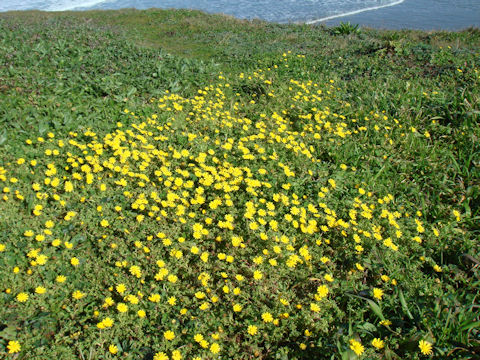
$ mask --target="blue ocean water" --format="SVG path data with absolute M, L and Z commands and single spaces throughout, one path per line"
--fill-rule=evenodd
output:
M 138 9 L 159 8 L 181 8 L 202 10 L 211 13 L 222 13 L 245 19 L 259 19 L 282 23 L 293 22 L 324 23 L 328 24 L 351 19 L 356 23 L 377 27 L 392 28 L 443 29 L 457 30 L 472 26 L 480 27 L 480 0 L 0 0 L 0 12 L 12 10 L 26 10 L 33 9 L 49 11 L 134 8 Z

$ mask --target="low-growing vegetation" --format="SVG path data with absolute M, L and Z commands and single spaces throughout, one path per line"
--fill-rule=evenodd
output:
M 189 11 L 121 11 L 115 12 L 55 13 L 13 13 L 0 15 L 0 278 L 0 355 L 8 359 L 177 359 L 476 359 L 480 354 L 478 303 L 479 279 L 479 173 L 480 33 L 473 29 L 455 33 L 388 32 L 365 29 L 338 33 L 321 27 L 250 22 Z M 172 32 L 152 37 L 161 26 L 169 26 Z M 279 39 L 265 47 L 269 35 Z

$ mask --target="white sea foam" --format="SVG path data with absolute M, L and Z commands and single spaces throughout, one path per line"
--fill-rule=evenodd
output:
M 341 17 L 349 16 L 368 11 L 376 10 L 387 7 L 398 5 L 404 2 L 406 0 L 399 0 L 392 3 L 366 8 L 348 12 L 337 14 L 306 22 L 306 24 L 313 24 Z
M 85 1 L 65 0 L 63 1 L 56 1 L 47 8 L 44 10 L 51 11 L 64 11 L 71 10 L 73 9 L 83 7 L 81 8 L 94 6 L 105 2 L 109 0 L 91 0 Z
M 85 0 L 81 1 L 75 0 L 28 0 L 5 0 L 7 1 L 0 0 L 0 12 L 8 11 L 13 10 L 32 10 L 55 11 L 64 11 L 82 7 L 89 7 L 94 6 L 108 1 L 110 0 Z

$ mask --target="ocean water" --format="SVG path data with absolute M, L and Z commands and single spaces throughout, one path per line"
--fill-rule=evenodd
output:
M 202 10 L 211 13 L 222 13 L 245 19 L 252 19 L 256 18 L 268 21 L 283 23 L 297 22 L 333 24 L 344 20 L 375 27 L 393 28 L 446 29 L 454 30 L 472 26 L 480 27 L 480 0 L 0 0 L 0 12 L 12 10 L 27 10 L 34 9 L 48 11 L 133 8 L 139 9 L 158 8 L 181 8 Z

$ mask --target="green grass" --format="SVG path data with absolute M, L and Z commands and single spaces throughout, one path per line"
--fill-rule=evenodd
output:
M 356 359 L 349 342 L 355 338 L 366 348 L 362 358 L 408 359 L 423 358 L 417 345 L 421 339 L 433 343 L 433 357 L 461 359 L 479 357 L 478 293 L 479 289 L 480 151 L 480 31 L 438 32 L 328 29 L 320 26 L 284 25 L 242 20 L 196 11 L 155 9 L 53 13 L 15 12 L 0 14 L 0 162 L 1 190 L 0 274 L 4 280 L 0 297 L 0 357 L 12 340 L 21 342 L 20 358 L 151 358 L 157 352 L 209 359 L 217 356 L 192 340 L 196 332 L 221 345 L 221 358 L 309 359 L 316 358 Z M 180 222 L 173 209 L 155 222 L 151 203 L 144 209 L 133 206 L 144 191 L 148 198 L 153 190 L 165 201 L 170 186 L 132 183 L 124 189 L 116 184 L 120 172 L 104 167 L 89 184 L 73 180 L 72 163 L 92 162 L 87 149 L 100 145 L 104 152 L 89 153 L 101 163 L 138 147 L 122 140 L 124 150 L 117 150 L 107 134 L 133 129 L 132 139 L 166 152 L 167 159 L 142 149 L 150 160 L 125 157 L 131 170 L 154 181 L 160 168 L 191 170 L 189 177 L 197 188 L 210 177 L 197 156 L 211 149 L 206 162 L 217 170 L 250 168 L 254 175 L 240 175 L 241 187 L 232 193 L 233 209 L 191 203 L 190 210 L 198 217 Z M 318 228 L 311 235 L 283 217 L 293 206 L 279 203 L 273 219 L 279 221 L 279 230 L 259 224 L 270 240 L 260 240 L 242 211 L 249 200 L 261 207 L 261 197 L 273 202 L 279 192 L 300 208 L 323 202 L 329 212 L 351 223 L 347 231 L 323 218 L 328 230 Z M 252 261 L 277 244 L 271 239 L 284 233 L 293 247 L 278 254 L 303 254 L 305 244 L 313 258 L 295 267 L 269 267 Z M 139 305 L 129 304 L 131 310 L 146 309 L 146 319 L 102 307 L 105 296 L 127 303 L 114 289 L 120 282 L 146 295 Z M 196 276 L 205 271 L 213 277 L 210 291 L 221 299 L 208 314 L 197 309 L 193 294 L 201 288 Z M 220 271 L 247 276 L 241 301 L 222 293 Z M 230 231 L 206 224 L 203 218 L 222 219 L 228 212 L 235 217 L 235 235 L 243 234 L 246 250 L 230 245 Z M 159 258 L 181 279 L 180 286 L 168 283 L 159 286 L 152 278 Z M 364 235 L 360 252 L 352 236 L 372 231 L 371 225 L 382 226 L 382 237 L 391 236 L 399 252 Z M 350 215 L 358 196 L 363 204 L 377 206 L 372 219 L 361 218 L 356 226 Z M 185 262 L 168 255 L 172 248 L 154 237 L 159 228 L 174 241 L 173 249 L 183 251 Z M 400 226 L 403 236 L 399 238 L 379 209 L 401 213 Z M 41 234 L 48 219 L 55 223 L 45 242 L 36 242 L 23 235 L 27 229 Z M 328 285 L 329 297 L 319 300 L 320 312 L 309 311 L 317 285 Z M 36 248 L 49 257 L 46 266 L 32 265 L 28 252 Z M 270 183 L 256 196 L 249 189 L 249 177 Z M 117 321 L 111 330 L 99 330 L 95 324 L 108 315 Z M 204 186 L 207 203 L 225 194 L 217 188 Z M 196 239 L 193 223 L 203 223 L 211 233 Z M 73 250 L 49 245 L 55 237 L 73 244 Z M 263 323 L 260 315 L 269 310 L 279 324 Z M 237 259 L 232 265 L 216 259 L 220 251 Z M 173 158 L 173 150 L 188 150 L 194 158 Z M 142 283 L 128 271 L 131 265 L 140 265 Z M 371 344 L 372 338 L 383 338 L 386 347 L 377 351 Z M 159 306 L 146 299 L 153 292 L 163 293 Z M 198 320 L 177 315 L 184 305 Z M 248 324 L 260 327 L 257 337 L 246 334 Z M 162 339 L 165 330 L 174 330 L 176 337 L 172 342 Z M 241 142 L 255 155 L 253 159 L 243 158 Z M 60 273 L 70 278 L 64 287 L 54 281 Z M 48 163 L 54 163 L 59 174 L 44 174 Z M 73 181 L 77 190 L 71 193 L 64 190 L 65 181 Z M 253 280 L 252 270 L 262 271 L 264 278 L 258 283 Z M 307 145 L 312 159 L 298 152 L 300 144 Z M 257 137 L 263 125 L 273 141 Z M 43 183 L 45 178 L 59 178 L 59 187 Z M 70 257 L 80 257 L 81 267 L 72 269 Z M 197 258 L 204 250 L 213 259 L 206 263 Z M 296 175 L 290 178 L 278 163 L 286 164 Z M 373 297 L 373 287 L 385 291 L 383 299 Z M 74 290 L 84 291 L 86 297 L 72 301 Z M 292 303 L 287 307 L 278 304 L 280 293 Z M 25 304 L 15 300 L 19 293 L 30 294 Z M 73 220 L 64 220 L 67 210 L 80 214 Z M 46 286 L 47 295 L 34 294 L 36 286 Z M 238 302 L 244 307 L 238 315 L 230 308 Z M 107 348 L 114 343 L 120 351 L 114 357 Z M 32 213 L 38 203 L 45 207 L 39 215 Z M 174 295 L 179 303 L 170 306 L 165 301 Z M 334 283 L 322 279 L 326 273 L 334 275 Z M 378 324 L 383 318 L 392 321 L 391 327 Z M 230 138 L 235 142 L 231 151 L 224 147 Z M 192 245 L 201 248 L 198 256 L 190 252 Z M 107 184 L 107 194 L 99 190 L 99 183 Z M 109 227 L 99 226 L 101 219 L 109 219 Z M 56 158 L 49 155 L 47 149 L 60 151 Z M 40 183 L 41 190 L 32 190 L 32 182 Z M 65 201 L 65 206 L 51 199 L 56 196 Z M 65 148 L 58 146 L 57 139 L 65 139 Z M 113 209 L 122 206 L 122 219 Z M 226 242 L 215 241 L 216 236 L 226 237 Z M 320 237 L 332 243 L 315 243 Z M 311 95 L 321 89 L 320 99 Z M 255 173 L 265 167 L 267 175 Z M 39 167 L 28 164 L 34 158 Z M 306 221 L 316 217 L 300 215 Z M 182 235 L 187 242 L 175 242 Z M 151 253 L 139 250 L 146 245 Z M 421 236 L 421 244 L 411 239 Z

